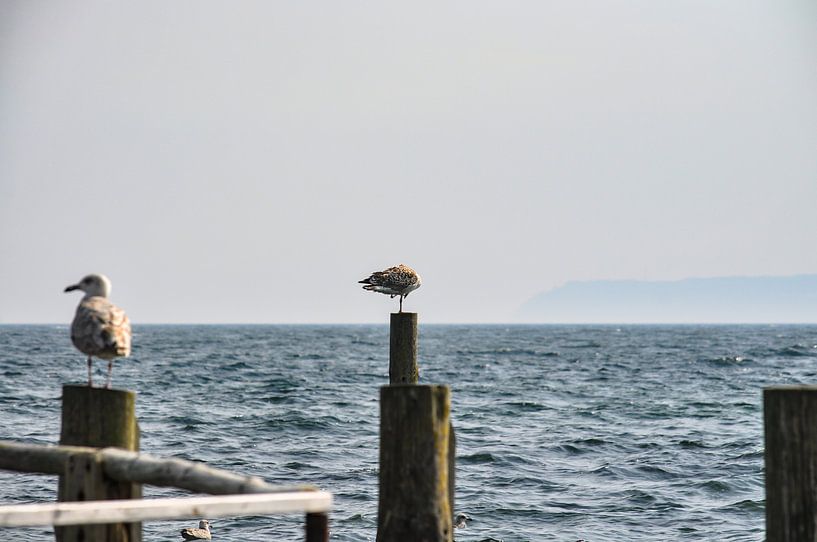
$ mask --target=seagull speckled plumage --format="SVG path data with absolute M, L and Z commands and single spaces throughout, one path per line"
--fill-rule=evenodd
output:
M 106 387 L 110 388 L 111 383 L 113 360 L 118 357 L 128 357 L 131 351 L 131 327 L 128 317 L 122 309 L 111 303 L 108 299 L 111 289 L 110 280 L 102 274 L 91 274 L 83 278 L 79 283 L 66 287 L 64 291 L 83 290 L 85 294 L 78 306 L 71 327 L 71 339 L 76 348 L 88 356 L 88 385 L 92 387 L 92 357 L 108 360 L 108 373 Z
M 364 284 L 363 289 L 390 295 L 391 298 L 398 296 L 400 297 L 400 305 L 399 312 L 402 312 L 402 304 L 403 298 L 407 297 L 409 293 L 420 287 L 422 283 L 421 278 L 414 270 L 403 264 L 380 271 L 372 273 L 368 278 L 359 281 L 360 284 Z
M 199 523 L 199 528 L 186 528 L 181 531 L 181 536 L 186 540 L 211 540 L 212 538 L 209 522 L 206 520 L 201 520 Z

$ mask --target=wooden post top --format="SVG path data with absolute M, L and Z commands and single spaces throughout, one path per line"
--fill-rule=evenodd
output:
M 132 390 L 88 386 L 86 382 L 81 384 L 63 384 L 63 393 L 70 389 L 72 393 L 79 393 L 110 394 L 116 394 L 120 393 L 131 394 L 135 396 L 137 392 Z
M 446 384 L 416 384 L 399 383 L 395 384 L 384 385 L 380 387 L 381 393 L 390 393 L 385 390 L 397 390 L 401 389 L 420 390 L 425 389 L 432 390 L 438 393 L 446 393 L 441 390 L 446 390 L 446 392 L 450 393 L 450 386 Z
M 801 384 L 797 385 L 780 385 L 770 386 L 763 389 L 764 393 L 771 392 L 817 392 L 817 385 Z
M 90 387 L 86 385 L 65 384 L 62 391 L 62 422 L 60 444 L 99 447 L 115 446 L 129 450 L 139 450 L 139 431 L 135 413 L 136 391 Z

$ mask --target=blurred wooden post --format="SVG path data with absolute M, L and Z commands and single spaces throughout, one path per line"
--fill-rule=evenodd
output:
M 390 323 L 390 363 L 389 370 L 390 384 L 414 384 L 418 382 L 419 374 L 417 362 L 418 338 L 417 326 L 418 318 L 417 313 L 405 313 L 392 313 Z
M 448 464 L 448 491 L 450 515 L 453 517 L 455 510 L 455 489 L 456 453 L 456 438 L 453 423 L 449 420 Z
M 403 542 L 407 541 L 452 542 L 452 513 L 449 503 L 449 441 L 450 389 L 446 386 L 412 385 L 393 385 L 381 387 L 380 476 L 377 542 Z
M 308 513 L 306 516 L 306 542 L 328 542 L 329 538 L 328 523 L 328 515 L 325 513 Z
M 60 444 L 95 447 L 117 447 L 132 451 L 139 451 L 139 431 L 135 413 L 135 391 L 94 388 L 84 385 L 63 385 L 62 422 Z M 142 498 L 142 485 L 128 482 L 116 482 L 104 476 L 98 457 L 90 458 L 78 454 L 69 457 L 64 475 L 59 478 L 58 501 L 79 501 Z M 61 542 L 141 542 L 141 522 L 108 524 L 99 526 L 85 525 L 55 528 L 56 541 Z
M 766 542 L 809 542 L 817 540 L 817 386 L 778 386 L 764 389 L 765 469 L 766 505 Z

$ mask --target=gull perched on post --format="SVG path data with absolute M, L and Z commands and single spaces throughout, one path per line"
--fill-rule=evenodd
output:
M 390 295 L 390 297 L 400 296 L 400 305 L 399 312 L 402 313 L 402 301 L 408 294 L 421 286 L 421 278 L 413 269 L 401 263 L 400 265 L 373 273 L 367 278 L 358 282 L 364 284 L 363 289 Z
M 181 536 L 186 540 L 210 540 L 212 539 L 210 527 L 208 520 L 201 520 L 199 523 L 199 528 L 186 528 L 181 531 Z
M 82 290 L 85 294 L 78 306 L 71 327 L 71 340 L 75 347 L 88 356 L 88 386 L 92 386 L 92 357 L 108 360 L 107 389 L 111 386 L 113 360 L 118 357 L 128 357 L 131 351 L 131 327 L 128 317 L 122 309 L 111 303 L 108 299 L 111 289 L 111 282 L 106 276 L 99 274 L 90 274 L 83 278 L 79 283 L 66 287 L 64 291 Z

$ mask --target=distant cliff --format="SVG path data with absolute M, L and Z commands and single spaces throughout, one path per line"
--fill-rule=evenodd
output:
M 516 315 L 518 321 L 556 323 L 817 323 L 817 274 L 780 277 L 732 277 L 687 279 L 676 281 L 601 281 L 571 282 L 536 296 L 522 306 Z

